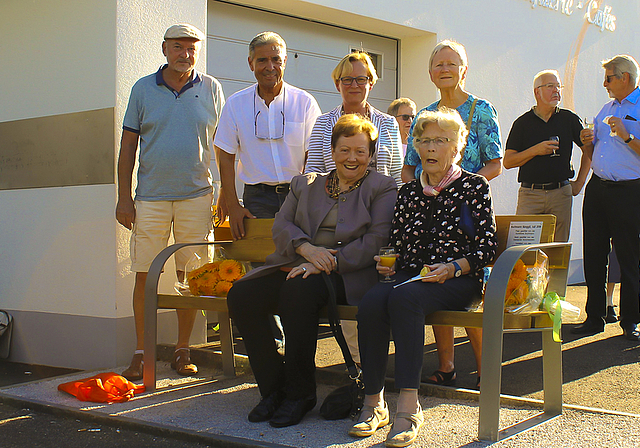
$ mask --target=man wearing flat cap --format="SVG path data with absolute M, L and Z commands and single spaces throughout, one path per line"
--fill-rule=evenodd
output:
M 167 29 L 161 48 L 167 62 L 155 73 L 141 78 L 133 86 L 124 120 L 118 167 L 118 200 L 115 214 L 119 223 L 131 231 L 131 270 L 136 273 L 133 295 L 133 305 L 137 344 L 136 350 L 130 365 L 122 374 L 130 380 L 142 379 L 143 361 L 144 287 L 149 266 L 157 254 L 167 245 L 171 229 L 176 243 L 206 241 L 211 231 L 212 203 L 211 174 L 209 170 L 212 142 L 224 102 L 221 84 L 213 77 L 197 72 L 195 68 L 205 36 L 200 30 L 190 24 L 176 24 Z M 197 310 L 176 310 L 178 319 L 178 339 L 171 365 L 180 375 L 191 375 L 197 373 L 197 367 L 190 361 L 189 340 Z M 178 279 L 183 281 L 185 265 L 194 252 L 184 249 L 175 256 Z M 139 163 L 135 201 L 132 197 L 132 178 L 137 155 Z

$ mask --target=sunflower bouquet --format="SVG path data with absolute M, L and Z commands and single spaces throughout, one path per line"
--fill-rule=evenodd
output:
M 508 283 L 505 296 L 505 309 L 512 313 L 520 313 L 534 311 L 538 309 L 542 301 L 547 287 L 548 279 L 548 256 L 542 251 L 537 251 L 535 263 L 528 267 L 522 260 L 518 260 L 511 273 Z
M 226 258 L 223 252 L 216 250 L 216 256 L 213 261 L 207 262 L 200 260 L 199 266 L 188 271 L 186 278 L 188 289 L 192 295 L 205 296 L 226 296 L 235 281 L 241 278 L 246 274 L 247 270 L 244 262 Z

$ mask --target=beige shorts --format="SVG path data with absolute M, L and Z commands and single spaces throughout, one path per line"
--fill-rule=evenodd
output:
M 130 242 L 131 270 L 135 272 L 147 272 L 153 260 L 161 250 L 167 246 L 172 228 L 175 242 L 178 243 L 206 241 L 209 237 L 212 229 L 212 193 L 196 198 L 178 201 L 135 201 L 136 215 Z M 183 272 L 186 264 L 196 251 L 206 253 L 206 248 L 184 248 L 175 254 L 176 269 Z

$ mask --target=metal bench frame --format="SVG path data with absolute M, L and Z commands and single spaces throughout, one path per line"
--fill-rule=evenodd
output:
M 482 440 L 498 441 L 512 436 L 562 414 L 562 362 L 561 343 L 553 341 L 551 320 L 546 312 L 537 312 L 520 315 L 504 313 L 504 298 L 510 274 L 517 261 L 542 249 L 549 257 L 550 271 L 549 289 L 565 297 L 571 248 L 571 243 L 544 243 L 509 247 L 503 251 L 495 262 L 485 290 L 484 312 L 440 311 L 426 317 L 424 324 L 483 328 L 481 390 L 479 404 L 478 438 Z M 252 241 L 251 232 L 247 230 L 248 239 L 235 242 L 228 241 L 175 244 L 164 249 L 154 260 L 149 270 L 145 287 L 144 336 L 144 363 L 143 378 L 147 391 L 155 391 L 156 382 L 157 309 L 199 309 L 216 311 L 218 315 L 224 376 L 235 376 L 235 365 L 231 324 L 227 307 L 226 298 L 187 296 L 168 294 L 158 294 L 158 281 L 165 264 L 171 255 L 180 249 L 189 246 L 220 244 L 232 252 L 232 258 L 249 250 L 248 261 L 264 261 L 264 257 L 273 250 L 262 234 Z M 503 348 L 503 334 L 512 332 L 540 332 L 542 340 L 544 407 L 542 413 L 499 431 L 500 394 Z M 355 320 L 357 306 L 339 306 L 340 319 Z M 506 222 L 527 220 L 538 221 L 540 216 L 516 217 L 502 216 Z M 555 228 L 555 219 L 551 222 Z

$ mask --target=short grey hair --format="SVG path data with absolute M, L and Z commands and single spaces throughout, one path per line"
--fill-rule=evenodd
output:
M 451 40 L 444 40 L 437 44 L 434 48 L 431 54 L 429 61 L 429 70 L 431 70 L 432 62 L 436 54 L 444 48 L 448 48 L 454 51 L 459 56 L 464 67 L 468 67 L 468 61 L 466 51 L 463 45 L 455 41 Z
M 625 73 L 629 73 L 631 82 L 634 87 L 637 86 L 639 69 L 638 64 L 633 57 L 626 55 L 618 55 L 608 60 L 602 60 L 602 67 L 606 70 L 612 70 L 617 77 L 621 77 Z
M 407 106 L 413 109 L 414 111 L 418 109 L 415 102 L 408 98 L 402 97 L 396 99 L 390 104 L 388 108 L 387 113 L 388 114 L 395 117 L 398 111 L 401 106 Z
M 278 34 L 274 32 L 268 31 L 267 32 L 263 32 L 255 36 L 251 41 L 249 45 L 249 58 L 253 60 L 255 52 L 256 47 L 265 45 L 270 44 L 275 44 L 279 47 L 283 49 L 285 55 L 287 50 L 286 44 L 283 38 Z
M 545 75 L 552 75 L 556 76 L 559 81 L 561 79 L 558 71 L 556 70 L 551 69 L 547 69 L 539 72 L 534 76 L 533 82 L 533 86 L 534 90 L 541 85 L 540 84 L 539 82 L 541 77 Z
M 445 107 L 441 107 L 434 111 L 424 110 L 416 117 L 412 135 L 414 138 L 422 136 L 425 129 L 429 124 L 435 123 L 443 130 L 448 131 L 452 131 L 457 135 L 457 139 L 455 147 L 456 151 L 453 158 L 456 164 L 461 157 L 463 148 L 466 146 L 467 141 L 468 131 L 465 124 L 461 118 L 457 110 Z

